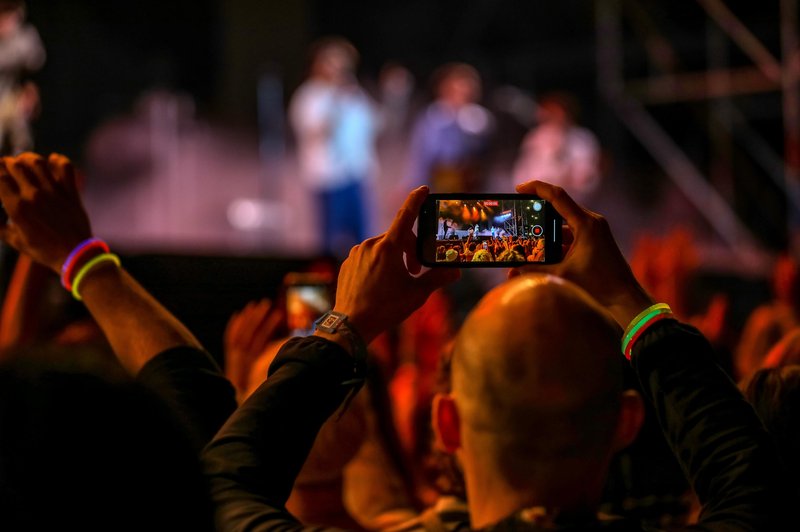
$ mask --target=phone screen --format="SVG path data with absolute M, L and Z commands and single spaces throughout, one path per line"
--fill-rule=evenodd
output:
M 331 298 L 329 285 L 323 284 L 298 284 L 286 287 L 286 303 L 288 327 L 292 336 L 307 336 L 313 333 L 315 321 L 331 308 Z
M 561 219 L 548 202 L 533 196 L 508 194 L 452 195 L 431 194 L 421 210 L 418 225 L 418 250 L 421 262 L 427 266 L 472 267 L 505 267 L 533 263 L 551 263 L 561 261 Z

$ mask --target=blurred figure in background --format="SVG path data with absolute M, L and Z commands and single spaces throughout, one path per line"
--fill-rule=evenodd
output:
M 21 0 L 0 0 L 0 152 L 4 155 L 16 154 L 31 148 L 33 144 L 29 122 L 39 109 L 39 92 L 37 87 L 28 77 L 43 66 L 45 59 L 45 51 L 38 33 L 34 27 L 25 23 L 25 2 Z
M 325 423 L 316 438 L 314 445 L 295 482 L 285 507 L 305 522 L 331 526 L 373 530 L 382 529 L 405 521 L 415 516 L 409 472 L 404 472 L 389 409 L 389 399 L 381 371 L 376 367 L 370 371 L 366 388 L 359 391 L 345 410 Z M 281 303 L 273 304 L 269 299 L 250 303 L 231 318 L 225 332 L 225 368 L 227 376 L 237 389 L 237 394 L 241 403 L 267 379 L 269 366 L 282 346 L 290 338 L 288 316 Z
M 480 76 L 476 69 L 464 63 L 453 63 L 442 66 L 434 73 L 433 82 L 437 99 L 429 105 L 417 121 L 413 130 L 409 154 L 409 173 L 403 184 L 405 190 L 424 184 L 429 184 L 433 192 L 476 192 L 482 190 L 486 174 L 485 161 L 494 127 L 494 120 L 489 111 L 477 103 L 481 98 L 482 85 Z
M 796 365 L 800 364 L 800 327 L 796 327 L 791 330 L 777 343 L 772 347 L 766 355 L 761 366 L 762 369 L 769 368 L 780 368 L 790 365 Z
M 409 116 L 413 103 L 416 85 L 414 76 L 406 67 L 399 63 L 389 62 L 382 67 L 378 79 L 378 91 L 380 100 L 382 116 L 382 140 L 391 141 L 402 143 L 409 130 Z
M 531 130 L 523 140 L 513 174 L 515 186 L 535 178 L 563 187 L 579 201 L 585 201 L 599 186 L 601 179 L 600 168 L 600 149 L 595 135 L 588 130 L 576 125 L 577 104 L 571 96 L 559 93 L 552 93 L 541 98 L 536 113 L 536 119 L 538 126 Z
M 415 76 L 403 64 L 388 62 L 381 68 L 377 81 L 376 91 L 380 106 L 381 126 L 380 137 L 378 141 L 378 156 L 380 163 L 380 174 L 375 183 L 375 196 L 378 201 L 374 202 L 371 218 L 374 224 L 372 233 L 377 234 L 389 227 L 397 209 L 401 205 L 407 191 L 398 187 L 405 176 L 412 121 L 418 107 Z
M 375 140 L 377 121 L 371 100 L 358 84 L 355 71 L 359 56 L 353 45 L 342 38 L 330 37 L 317 42 L 312 49 L 309 78 L 296 90 L 290 105 L 290 122 L 296 136 L 301 177 L 309 191 L 318 198 L 319 233 L 324 251 L 332 255 L 345 256 L 351 247 L 366 238 L 368 225 L 366 208 L 365 185 L 375 172 Z
M 755 309 L 749 317 L 744 327 L 738 347 L 735 354 L 735 365 L 736 375 L 739 380 L 745 379 L 760 368 L 769 351 L 789 332 L 800 325 L 800 270 L 796 261 L 788 255 L 782 255 L 776 263 L 772 277 L 773 300 Z

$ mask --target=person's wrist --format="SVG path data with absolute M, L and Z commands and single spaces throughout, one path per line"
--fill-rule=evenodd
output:
M 111 286 L 119 283 L 123 274 L 121 266 L 114 261 L 106 261 L 99 264 L 94 268 L 81 280 L 80 287 L 81 300 L 85 303 L 90 302 L 98 296 L 107 294 Z
M 354 358 L 362 360 L 366 358 L 367 354 L 367 346 L 369 342 L 365 340 L 357 326 L 346 313 L 342 312 L 339 308 L 336 308 L 325 314 L 315 322 L 314 335 L 330 340 L 344 348 Z
M 314 331 L 313 335 L 327 340 L 337 344 L 345 350 L 349 355 L 354 356 L 355 355 L 353 347 L 351 343 L 345 338 L 340 334 L 329 333 L 318 329 Z
M 103 240 L 89 236 L 74 243 L 60 253 L 59 256 L 53 264 L 56 268 L 56 272 L 60 275 L 62 284 L 67 290 L 71 290 L 72 279 L 82 265 L 99 254 L 111 252 L 108 246 Z
M 655 303 L 654 299 L 636 282 L 636 286 L 632 286 L 630 289 L 619 294 L 609 303 L 607 307 L 612 316 L 622 329 L 625 329 L 631 321 L 641 312 Z
M 356 311 L 350 311 L 346 308 L 335 306 L 334 311 L 339 312 L 347 316 L 349 326 L 361 339 L 367 347 L 381 331 L 375 331 L 369 319 L 368 319 L 362 314 Z

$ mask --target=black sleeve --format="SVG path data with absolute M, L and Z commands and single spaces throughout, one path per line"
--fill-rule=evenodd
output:
M 656 415 L 668 442 L 703 506 L 703 510 L 697 530 L 783 530 L 788 520 L 788 511 L 796 502 L 781 467 L 773 445 L 754 411 L 734 384 L 715 363 L 711 345 L 697 330 L 673 320 L 662 320 L 644 334 L 634 348 L 632 364 L 641 382 L 644 395 L 653 405 Z
M 235 390 L 208 353 L 188 346 L 182 346 L 169 349 L 159 354 L 147 362 L 136 376 L 136 380 L 148 387 L 161 397 L 177 416 L 188 432 L 195 447 L 199 453 L 216 433 L 236 408 Z
M 218 530 L 227 531 L 306 530 L 284 509 L 295 479 L 306 459 L 321 426 L 363 382 L 366 372 L 365 364 L 356 360 L 337 344 L 314 336 L 292 339 L 283 346 L 270 367 L 268 378 L 231 417 L 203 453 L 204 468 L 209 480 L 216 511 Z

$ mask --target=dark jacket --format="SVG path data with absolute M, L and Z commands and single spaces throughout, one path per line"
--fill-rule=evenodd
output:
M 786 517 L 794 504 L 775 451 L 756 414 L 738 390 L 714 362 L 711 347 L 697 330 L 672 320 L 662 320 L 645 333 L 634 348 L 633 365 L 647 400 L 651 401 L 666 438 L 704 507 L 699 524 L 690 530 L 793 530 Z M 315 337 L 290 340 L 282 349 L 271 366 L 268 380 L 238 409 L 203 453 L 204 466 L 210 482 L 220 531 L 311 530 L 296 521 L 284 508 L 295 478 L 306 457 L 322 423 L 337 410 L 363 377 L 366 368 L 334 343 Z M 598 521 L 594 515 L 565 515 L 556 520 L 557 530 L 645 530 L 639 523 L 624 520 Z M 493 526 L 490 530 L 546 530 L 516 514 Z

